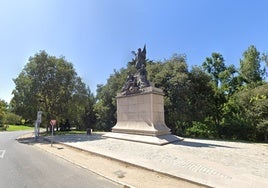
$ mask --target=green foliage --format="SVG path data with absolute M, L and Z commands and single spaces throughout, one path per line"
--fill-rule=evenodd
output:
M 192 137 L 205 138 L 209 138 L 213 136 L 215 130 L 213 129 L 206 123 L 199 122 L 193 121 L 191 127 L 187 129 L 186 134 L 188 136 Z
M 214 83 L 216 88 L 218 88 L 222 80 L 221 75 L 225 70 L 226 72 L 226 67 L 224 63 L 224 59 L 222 55 L 218 53 L 212 53 L 212 57 L 207 57 L 205 62 L 204 62 L 202 66 L 203 66 L 204 70 L 206 70 L 211 76 L 212 80 Z
M 221 132 L 220 134 L 221 126 L 221 122 L 223 118 L 223 111 L 225 103 L 227 102 L 230 96 L 234 93 L 238 86 L 237 81 L 237 77 L 233 76 L 236 72 L 236 68 L 232 65 L 228 67 L 225 65 L 224 61 L 225 61 L 222 55 L 218 53 L 212 53 L 212 57 L 207 57 L 205 62 L 202 65 L 204 69 L 211 77 L 211 81 L 213 89 L 213 96 L 211 96 L 211 99 L 212 103 L 210 103 L 212 108 L 211 109 L 213 113 L 212 114 L 212 118 L 216 127 L 216 131 L 218 132 L 218 137 L 221 137 Z
M 215 138 L 216 137 L 231 139 L 256 140 L 263 140 L 258 138 L 258 134 L 262 132 L 264 134 L 262 126 L 257 123 L 263 119 L 265 112 L 265 105 L 261 103 L 261 99 L 267 99 L 264 94 L 268 92 L 259 90 L 252 93 L 262 93 L 261 95 L 246 96 L 252 92 L 252 89 L 241 85 L 239 82 L 239 77 L 234 74 L 238 73 L 233 65 L 225 66 L 223 57 L 219 54 L 213 54 L 207 65 L 212 66 L 207 70 L 203 70 L 199 67 L 195 67 L 189 72 L 187 68 L 186 59 L 185 55 L 175 55 L 171 58 L 162 62 L 155 63 L 151 61 L 147 63 L 148 78 L 156 87 L 160 87 L 165 93 L 164 99 L 165 101 L 165 115 L 166 123 L 171 129 L 173 133 L 184 136 L 205 137 Z M 97 113 L 97 127 L 101 130 L 110 130 L 112 126 L 116 124 L 116 111 L 115 98 L 116 94 L 121 88 L 117 86 L 122 86 L 128 73 L 133 71 L 129 65 L 126 69 L 121 69 L 110 76 L 106 85 L 99 86 L 98 91 L 98 101 L 94 108 Z
M 242 116 L 241 116 L 234 114 L 227 116 L 222 120 L 222 125 L 219 130 L 219 132 L 220 138 L 236 140 L 249 140 L 251 136 L 250 136 L 253 131 L 252 127 L 245 117 L 244 119 Z
M 52 134 L 57 135 L 77 135 L 86 134 L 86 131 L 84 130 L 72 130 L 68 131 L 56 131 Z M 51 136 L 51 133 L 49 132 L 42 132 L 41 135 L 44 136 Z
M 243 58 L 244 59 L 240 60 L 240 77 L 243 79 L 241 80 L 247 84 L 255 85 L 257 83 L 262 81 L 265 71 L 265 69 L 261 69 L 261 65 L 260 63 L 261 61 L 260 52 L 258 52 L 255 46 L 251 45 L 243 54 Z
M 96 116 L 97 122 L 95 126 L 97 130 L 102 130 L 109 131 L 116 123 L 116 98 L 115 98 L 118 92 L 121 91 L 123 85 L 127 77 L 127 75 L 131 70 L 130 66 L 128 69 L 122 69 L 119 71 L 114 71 L 114 75 L 113 73 L 108 80 L 106 85 L 98 85 L 96 99 L 97 97 L 97 102 L 95 106 L 94 107 L 94 111 L 96 112 Z
M 264 119 L 260 121 L 257 125 L 257 129 L 258 131 L 263 133 L 264 134 L 264 138 L 265 142 L 268 142 L 268 120 L 266 119 Z
M 212 53 L 211 57 L 206 58 L 206 61 L 202 64 L 203 69 L 199 67 L 194 67 L 189 72 L 186 60 L 186 56 L 176 54 L 169 59 L 162 61 L 155 62 L 147 60 L 147 64 L 148 80 L 152 82 L 156 87 L 164 89 L 165 119 L 167 126 L 172 129 L 172 133 L 183 136 L 205 137 L 252 140 L 264 140 L 258 135 L 266 135 L 266 124 L 264 123 L 267 118 L 267 87 L 263 79 L 263 69 L 260 69 L 259 63 L 260 63 L 259 53 L 251 46 L 243 55 L 245 59 L 241 60 L 241 68 L 237 71 L 234 65 L 226 66 L 225 61 L 222 55 L 218 53 Z M 114 72 L 107 81 L 107 84 L 98 86 L 97 95 L 97 102 L 94 106 L 97 120 L 96 127 L 101 130 L 109 130 L 116 124 L 116 95 L 121 89 L 128 74 L 135 72 L 133 61 L 128 63 L 127 68 Z M 245 84 L 246 79 L 251 84 Z M 256 85 L 251 82 L 258 82 Z
M 33 57 L 29 57 L 29 61 L 14 82 L 16 86 L 13 92 L 14 96 L 11 102 L 11 107 L 12 111 L 26 119 L 34 121 L 36 118 L 36 112 L 39 110 L 43 111 L 43 124 L 48 126 L 51 119 L 57 119 L 58 121 L 62 119 L 68 119 L 76 125 L 74 126 L 81 127 L 83 124 L 82 115 L 84 115 L 86 106 L 89 104 L 84 102 L 84 101 L 88 99 L 91 93 L 90 92 L 82 81 L 80 77 L 78 77 L 71 62 L 66 61 L 64 57 L 57 58 L 54 56 L 49 56 L 45 51 L 41 51 Z
M 225 128 L 223 131 L 227 138 L 233 137 L 238 139 L 251 140 L 253 141 L 258 140 L 264 140 L 258 136 L 259 134 L 266 135 L 265 129 L 258 128 L 258 124 L 262 128 L 262 122 L 265 122 L 268 116 L 268 85 L 267 83 L 252 89 L 247 87 L 241 88 L 240 91 L 236 92 L 228 102 L 225 107 L 224 114 L 224 119 L 223 123 Z
M 268 109 L 268 83 L 264 80 L 264 71 L 261 67 L 261 61 L 268 62 L 268 55 L 264 54 L 260 58 L 260 54 L 254 46 L 250 46 L 244 53 L 238 70 L 232 65 L 227 66 L 223 56 L 219 53 L 213 53 L 203 62 L 202 67 L 193 67 L 189 71 L 185 54 L 176 54 L 166 60 L 154 62 L 146 59 L 147 78 L 152 84 L 164 91 L 165 120 L 172 133 L 183 136 L 210 138 L 239 139 L 257 141 L 267 141 Z M 50 119 L 69 119 L 72 125 L 81 131 L 91 127 L 96 130 L 109 131 L 116 123 L 116 96 L 121 90 L 129 73 L 135 73 L 134 60 L 128 63 L 127 67 L 113 72 L 107 80 L 107 84 L 97 86 L 97 93 L 96 98 L 77 75 L 72 64 L 68 62 L 62 57 L 58 58 L 48 55 L 44 50 L 29 59 L 29 61 L 23 70 L 15 80 L 16 87 L 13 92 L 14 96 L 9 109 L 7 104 L 0 100 L 0 125 L 10 110 L 24 118 L 26 123 L 36 119 L 36 113 L 39 108 L 44 112 L 43 119 L 47 125 Z
M 193 67 L 189 75 L 190 85 L 187 98 L 188 100 L 188 104 L 190 113 L 189 115 L 190 119 L 189 122 L 195 121 L 199 121 L 201 122 L 208 117 L 213 116 L 214 106 L 213 95 L 214 97 L 214 92 L 210 77 L 199 67 Z
M 0 99 L 0 125 L 3 125 L 4 123 L 5 113 L 6 115 L 7 110 L 7 106 L 8 106 L 6 102 L 5 101 Z
M 95 106 L 96 100 L 92 93 L 88 98 L 87 103 L 87 105 L 84 110 L 84 115 L 83 113 L 82 117 L 84 124 L 85 128 L 96 128 L 93 126 L 95 126 L 97 118 L 96 120 L 96 113 L 94 109 L 94 104 Z
M 21 122 L 22 117 L 13 113 L 9 112 L 8 111 L 5 115 L 4 122 L 4 124 L 18 125 L 22 123 Z
M 0 127 L 0 131 L 6 131 L 9 126 L 7 125 L 5 125 L 1 124 Z
M 7 131 L 16 131 L 27 130 L 31 130 L 35 129 L 32 127 L 20 125 L 10 125 L 7 127 Z
M 166 122 L 169 127 L 174 134 L 177 130 L 177 125 L 173 122 L 182 121 L 188 121 L 189 107 L 187 98 L 188 94 L 189 82 L 189 74 L 185 55 L 181 55 L 175 54 L 170 59 L 166 60 L 162 63 L 150 64 L 148 66 L 148 74 L 150 79 L 155 85 L 163 90 L 165 94 L 164 98 L 165 106 L 165 112 Z M 154 68 L 151 66 L 155 66 Z

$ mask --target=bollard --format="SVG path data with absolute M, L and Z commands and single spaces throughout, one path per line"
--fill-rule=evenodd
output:
M 92 129 L 88 128 L 86 130 L 87 135 L 91 135 L 92 133 Z

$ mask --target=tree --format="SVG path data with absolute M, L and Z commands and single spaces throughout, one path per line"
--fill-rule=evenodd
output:
M 258 123 L 257 127 L 258 131 L 263 132 L 264 136 L 264 141 L 267 142 L 268 142 L 268 122 L 267 118 L 263 120 Z
M 221 77 L 221 73 L 225 71 L 226 69 L 226 67 L 224 63 L 224 59 L 222 55 L 218 53 L 212 53 L 212 55 L 211 57 L 207 57 L 206 60 L 202 65 L 205 70 L 210 74 L 213 81 L 215 85 L 215 88 L 219 88 L 219 84 L 220 85 L 222 80 Z
M 222 111 L 224 103 L 227 101 L 224 90 L 223 83 L 225 82 L 226 78 L 225 74 L 228 70 L 224 62 L 224 59 L 222 55 L 218 53 L 212 53 L 212 57 L 207 57 L 205 63 L 204 61 L 202 65 L 205 71 L 211 76 L 212 82 L 211 81 L 214 91 L 214 95 L 212 98 L 213 102 L 214 100 L 214 105 L 213 110 L 214 114 L 212 116 L 213 119 L 217 130 L 220 128 L 220 122 L 222 118 Z
M 96 115 L 97 120 L 96 127 L 99 131 L 100 130 L 110 131 L 112 127 L 116 124 L 116 96 L 118 92 L 120 92 L 126 79 L 128 74 L 131 70 L 131 66 L 130 64 L 128 69 L 123 69 L 123 68 L 119 71 L 114 70 L 114 73 L 110 76 L 105 85 L 98 85 L 97 88 L 97 93 L 96 97 L 97 101 L 94 108 Z
M 264 141 L 267 142 L 268 134 L 268 84 L 264 84 L 253 89 L 251 93 L 252 95 L 250 99 L 250 107 L 248 110 L 248 114 L 250 118 L 254 119 L 254 121 L 253 128 L 256 129 L 256 140 L 259 140 L 258 136 L 258 132 L 264 135 Z
M 0 126 L 3 125 L 5 117 L 7 110 L 7 103 L 3 100 L 0 99 Z
M 165 111 L 165 120 L 168 127 L 171 128 L 172 133 L 174 134 L 179 130 L 183 123 L 189 121 L 190 114 L 188 102 L 187 97 L 188 97 L 189 85 L 188 69 L 186 61 L 186 56 L 182 55 L 174 54 L 171 58 L 165 61 L 147 65 L 148 69 L 148 78 L 154 83 L 156 87 L 160 88 L 164 91 L 165 97 L 164 95 Z
M 33 57 L 29 57 L 29 61 L 14 82 L 16 86 L 13 92 L 14 96 L 11 102 L 12 110 L 16 113 L 27 119 L 35 120 L 37 110 L 42 110 L 43 112 L 46 125 L 48 125 L 51 119 L 66 119 L 70 117 L 76 119 L 72 115 L 71 111 L 76 107 L 78 103 L 75 99 L 76 95 L 88 95 L 85 85 L 77 75 L 71 62 L 66 61 L 64 57 L 57 58 L 54 56 L 49 56 L 45 51 L 41 51 Z
M 193 67 L 189 74 L 190 85 L 189 90 L 188 100 L 191 113 L 191 121 L 204 122 L 204 121 L 207 117 L 212 116 L 214 107 L 213 108 L 214 100 L 213 102 L 214 91 L 211 83 L 211 79 L 209 75 L 204 72 L 201 67 Z
M 86 128 L 95 128 L 94 125 L 95 127 L 96 121 L 96 113 L 94 109 L 94 106 L 96 102 L 96 100 L 93 94 L 91 94 L 88 96 L 87 105 L 84 110 L 84 115 L 82 116 L 84 124 Z M 90 90 L 89 93 L 91 93 Z
M 228 113 L 225 117 L 224 122 L 225 130 L 224 134 L 229 138 L 249 140 L 254 141 L 258 140 L 259 141 L 264 140 L 267 136 L 268 99 L 268 85 L 267 83 L 260 86 L 253 88 L 244 87 L 234 94 L 228 102 L 225 108 L 228 109 Z
M 235 140 L 240 139 L 245 140 L 249 140 L 251 134 L 253 129 L 252 128 L 252 119 L 247 116 L 247 110 L 245 110 L 249 108 L 247 106 L 249 103 L 249 99 L 247 89 L 243 88 L 241 88 L 241 89 L 235 92 L 228 100 L 225 104 L 224 107 L 223 117 L 222 122 L 221 129 L 219 133 L 221 138 L 229 139 L 233 139 Z
M 89 108 L 93 108 L 93 107 L 95 100 L 91 98 L 94 97 L 89 88 L 86 88 L 86 85 L 82 82 L 81 78 L 78 77 L 77 81 L 76 79 L 75 89 L 69 102 L 67 105 L 68 107 L 67 106 L 68 111 L 67 112 L 69 121 L 70 120 L 72 120 L 71 123 L 76 126 L 77 129 L 81 130 L 85 130 L 87 127 L 88 123 L 86 122 L 85 121 L 84 117 L 87 109 Z M 92 101 L 92 103 L 90 102 L 88 101 Z
M 266 86 L 262 86 L 265 82 L 258 83 L 260 87 L 245 87 L 245 82 L 241 82 L 242 79 L 234 65 L 227 66 L 222 55 L 218 53 L 212 53 L 211 57 L 206 58 L 205 62 L 202 64 L 203 68 L 199 67 L 194 67 L 189 72 L 185 55 L 180 55 L 176 54 L 169 59 L 162 61 L 155 62 L 146 60 L 147 77 L 151 84 L 156 86 L 164 91 L 165 119 L 167 125 L 171 130 L 173 134 L 202 137 L 215 137 L 250 140 L 263 140 L 263 135 L 267 136 L 267 102 L 266 98 L 259 98 L 258 93 L 262 96 L 267 96 Z M 96 101 L 93 110 L 96 114 L 97 121 L 96 125 L 97 129 L 104 130 L 111 130 L 111 127 L 115 125 L 116 121 L 116 94 L 121 91 L 123 85 L 128 75 L 135 72 L 135 68 L 132 60 L 125 68 L 115 72 L 110 76 L 105 85 L 98 85 Z
M 258 83 L 262 81 L 265 71 L 265 69 L 261 69 L 261 66 L 260 61 L 261 63 L 260 51 L 259 53 L 254 45 L 251 45 L 243 54 L 243 59 L 240 60 L 240 71 L 239 71 L 242 81 L 247 84 L 256 85 L 256 83 Z
M 202 65 L 205 71 L 210 75 L 211 79 L 211 83 L 214 91 L 214 95 L 211 98 L 213 102 L 212 116 L 211 116 L 214 122 L 215 128 L 215 129 L 218 133 L 218 136 L 221 137 L 221 128 L 222 130 L 221 124 L 222 120 L 224 117 L 224 107 L 226 103 L 229 99 L 236 91 L 239 88 L 238 77 L 236 76 L 235 75 L 237 71 L 233 65 L 227 66 L 225 65 L 225 61 L 223 57 L 220 53 L 212 53 L 212 57 L 207 57 L 205 63 L 204 61 Z

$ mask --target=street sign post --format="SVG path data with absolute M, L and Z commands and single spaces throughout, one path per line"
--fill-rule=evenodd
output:
M 37 122 L 40 123 L 42 122 L 42 111 L 38 111 L 37 114 Z
M 37 141 L 38 133 L 38 123 L 39 122 L 35 121 L 35 138 Z
M 52 133 L 51 144 L 51 148 L 52 146 L 54 137 L 53 132 L 54 134 L 54 127 L 56 124 L 56 120 L 51 120 L 50 123 L 52 129 Z
M 37 119 L 35 123 L 35 138 L 36 140 L 39 136 L 39 130 L 40 124 L 42 121 L 42 111 L 38 111 L 37 114 Z

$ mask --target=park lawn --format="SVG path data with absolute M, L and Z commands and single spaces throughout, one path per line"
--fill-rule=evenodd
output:
M 9 125 L 7 129 L 7 131 L 13 131 L 28 130 L 34 130 L 34 127 L 32 127 L 21 125 Z

